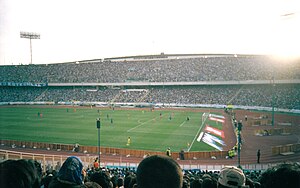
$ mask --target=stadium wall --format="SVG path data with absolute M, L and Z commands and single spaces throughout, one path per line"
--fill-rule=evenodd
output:
M 0 144 L 3 146 L 23 148 L 39 149 L 57 151 L 66 151 L 70 152 L 74 150 L 74 145 L 67 144 L 53 143 L 32 142 L 28 141 L 5 140 L 0 140 Z M 130 156 L 139 157 L 141 158 L 150 155 L 165 155 L 165 153 L 163 152 L 152 151 L 142 150 L 138 150 L 118 148 L 102 147 L 100 147 L 100 150 L 101 154 L 109 155 L 126 156 Z M 220 158 L 224 158 L 228 155 L 228 151 L 208 151 L 206 152 L 185 152 L 184 155 L 185 159 L 200 159 L 198 158 L 204 159 L 213 157 Z M 79 153 L 90 154 L 94 154 L 95 156 L 98 152 L 98 147 L 96 146 L 80 146 Z M 176 159 L 179 158 L 179 152 L 172 152 L 172 158 Z
M 113 83 L 47 83 L 47 86 L 60 87 L 66 87 L 66 86 L 71 87 L 78 86 L 76 87 L 94 86 L 111 87 L 115 86 L 115 87 L 138 86 L 152 86 L 150 87 L 157 86 L 206 86 L 233 85 L 264 85 L 273 84 L 273 80 L 247 80 L 243 81 L 207 81 L 185 82 L 135 82 Z M 300 84 L 300 79 L 294 79 L 292 80 L 274 80 L 274 84 Z M 6 86 L 5 84 L 0 82 L 0 86 Z
M 172 103 L 166 104 L 162 103 L 158 103 L 152 104 L 154 103 L 112 103 L 115 105 L 119 107 L 155 107 L 159 108 L 163 107 L 178 108 L 213 108 L 222 109 L 226 108 L 235 109 L 247 110 L 266 111 L 270 112 L 272 111 L 272 107 L 250 106 L 235 105 L 217 104 L 182 104 Z M 73 102 L 59 102 L 56 104 L 60 105 L 64 105 L 69 106 L 67 105 L 80 106 L 96 106 L 103 107 L 112 105 L 111 103 L 103 102 L 86 102 L 77 101 Z M 51 102 L 0 102 L 0 105 L 50 105 L 54 105 L 57 103 L 49 101 Z M 289 109 L 275 108 L 276 113 L 277 112 L 284 112 L 291 113 L 300 114 L 300 110 L 294 109 Z
M 54 143 L 50 143 L 34 142 L 27 141 L 5 140 L 0 140 L 0 144 L 3 146 L 26 148 L 40 149 L 58 151 L 73 151 L 74 145 Z M 109 155 L 130 156 L 139 157 L 141 158 L 150 155 L 163 155 L 166 153 L 161 152 L 141 150 L 137 150 L 118 148 L 100 147 L 101 154 Z M 208 159 L 213 157 L 220 158 L 224 158 L 228 155 L 228 151 L 209 151 L 205 152 L 185 152 L 184 155 L 185 159 L 189 160 L 194 159 Z M 272 155 L 277 155 L 281 154 L 283 155 L 300 151 L 300 146 L 299 142 L 294 144 L 282 145 L 272 147 Z M 98 150 L 98 146 L 81 146 L 78 152 L 88 154 L 97 154 Z M 176 159 L 179 158 L 179 152 L 172 152 L 172 158 Z
M 11 159 L 15 160 L 20 159 L 31 159 L 39 161 L 42 165 L 43 173 L 50 167 L 50 169 L 55 167 L 58 162 L 61 164 L 66 160 L 68 156 L 64 155 L 51 155 L 31 153 L 20 152 L 5 150 L 0 149 L 0 161 Z M 183 164 L 179 163 L 182 169 L 187 170 L 192 170 L 196 169 L 212 171 L 218 171 L 222 169 L 225 165 L 221 165 L 213 164 L 215 165 L 205 164 Z M 125 162 L 121 159 L 117 162 L 101 162 L 100 166 L 110 168 L 137 168 L 139 162 Z M 269 168 L 277 165 L 277 163 L 270 163 L 266 164 L 242 164 L 242 169 L 247 170 L 265 170 Z M 85 168 L 93 166 L 93 163 L 96 156 L 79 156 L 83 163 Z

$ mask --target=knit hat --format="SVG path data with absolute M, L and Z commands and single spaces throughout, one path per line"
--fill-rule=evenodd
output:
M 83 177 L 82 173 L 83 165 L 81 161 L 78 157 L 72 156 L 70 158 L 69 156 L 63 164 L 59 172 L 58 173 L 58 179 L 63 182 L 67 182 L 72 184 L 76 184 L 78 185 L 83 184 Z
M 245 186 L 246 179 L 244 174 L 242 170 L 234 166 L 227 166 L 221 169 L 218 181 L 221 185 L 232 188 L 240 187 Z

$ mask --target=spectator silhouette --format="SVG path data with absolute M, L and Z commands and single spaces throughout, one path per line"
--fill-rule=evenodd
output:
M 72 156 L 70 157 L 68 157 L 65 162 L 64 162 L 57 175 L 50 183 L 49 188 L 78 188 L 85 187 L 85 185 L 83 183 L 84 176 L 83 165 L 81 161 L 78 157 Z
M 202 187 L 200 188 L 217 188 L 217 181 L 212 177 L 208 174 L 206 174 L 202 177 L 203 182 L 202 183 Z
M 124 181 L 124 188 L 129 188 L 130 187 L 130 183 L 133 181 L 135 180 L 133 179 L 137 176 L 133 173 L 128 173 L 125 178 Z
M 267 169 L 266 171 L 262 173 L 260 180 L 261 186 L 261 188 L 281 188 L 285 187 L 292 188 L 299 188 L 300 186 L 300 164 L 298 163 L 288 163 L 286 164 L 281 164 L 276 166 L 272 168 Z
M 1 188 L 39 188 L 41 183 L 41 179 L 42 171 L 40 164 L 35 161 L 31 160 L 28 160 L 23 159 L 19 160 L 8 160 L 1 163 L 0 164 L 0 182 Z
M 109 173 L 105 171 L 97 171 L 91 175 L 90 179 L 92 182 L 96 182 L 97 183 L 103 188 L 113 188 L 113 185 L 111 181 Z
M 124 179 L 121 177 L 120 176 L 117 180 L 117 187 L 119 188 L 123 188 L 124 186 Z
M 260 149 L 258 149 L 257 154 L 257 163 L 260 163 L 260 158 L 261 154 Z
M 134 187 L 141 188 L 167 188 L 165 187 L 172 188 L 181 188 L 183 183 L 183 174 L 181 169 L 177 162 L 175 161 L 171 158 L 167 156 L 152 155 L 142 160 L 137 169 L 137 183 Z

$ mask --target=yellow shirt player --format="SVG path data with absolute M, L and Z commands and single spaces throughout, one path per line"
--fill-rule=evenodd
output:
M 167 156 L 171 157 L 171 149 L 170 148 L 171 147 L 167 148 L 166 153 Z
M 131 143 L 131 138 L 129 137 L 128 137 L 126 146 L 127 145 L 128 147 Z

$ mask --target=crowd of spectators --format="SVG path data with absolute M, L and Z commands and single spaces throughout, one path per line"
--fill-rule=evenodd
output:
M 37 102 L 41 101 L 46 102 L 70 102 L 74 101 L 89 102 L 122 103 L 138 103 L 189 104 L 212 104 L 225 105 L 229 104 L 247 106 L 273 107 L 272 106 L 273 101 L 276 108 L 289 109 L 300 109 L 300 84 L 284 84 L 274 86 L 270 84 L 266 85 L 258 85 L 214 86 L 185 86 L 163 87 L 149 87 L 145 89 L 136 90 L 132 89 L 125 90 L 121 89 L 101 88 L 96 89 L 88 87 L 0 87 L 0 102 Z
M 201 81 L 230 81 L 253 80 L 272 80 L 274 75 L 275 80 L 287 80 L 300 79 L 300 62 L 287 63 L 279 62 L 266 56 L 223 56 L 221 57 L 213 56 L 206 57 L 171 59 L 148 60 L 130 61 L 109 61 L 89 62 L 34 65 L 22 65 L 0 66 L 0 82 L 11 82 L 22 83 L 26 82 L 37 83 L 121 83 L 131 81 L 156 82 L 178 82 Z
M 0 102 L 31 102 L 36 100 L 45 90 L 45 88 L 31 87 L 33 88 L 23 87 L 0 87 Z
M 78 63 L 67 63 L 43 65 L 32 65 L 0 66 L 0 83 L 88 83 L 121 83 L 134 81 L 141 82 L 177 82 L 200 81 L 232 81 L 255 80 L 274 80 L 291 80 L 300 79 L 300 62 L 295 62 L 283 63 L 270 58 L 266 56 L 245 56 L 214 56 L 187 58 L 160 59 L 127 61 L 123 60 L 115 61 L 84 62 Z M 274 87 L 270 84 L 264 85 L 245 85 L 191 86 L 161 86 L 145 87 L 143 91 L 128 91 L 121 89 L 114 89 L 107 87 L 86 86 L 78 87 L 53 87 L 0 86 L 1 102 L 37 102 L 41 101 L 50 102 L 69 102 L 73 101 L 90 102 L 103 102 L 110 103 L 114 102 L 127 103 L 137 103 L 137 102 L 173 104 L 215 104 L 224 105 L 231 104 L 235 105 L 252 106 L 271 107 L 274 102 L 274 107 L 286 109 L 300 109 L 300 91 L 299 84 L 279 84 Z
M 234 166 L 224 166 L 221 170 L 211 171 L 206 171 L 198 169 L 188 170 L 182 170 L 178 163 L 170 157 L 166 156 L 153 155 L 147 157 L 140 162 L 137 169 L 123 168 L 114 168 L 96 167 L 92 164 L 89 168 L 84 168 L 80 158 L 73 156 L 67 158 L 60 168 L 48 170 L 42 170 L 41 165 L 37 161 L 24 159 L 18 160 L 7 160 L 0 163 L 0 180 L 2 188 L 9 188 L 13 187 L 24 188 L 84 188 L 88 187 L 95 188 L 188 188 L 240 188 L 244 187 L 253 188 L 279 188 L 283 187 L 296 188 L 300 187 L 300 163 L 284 163 L 271 167 L 266 170 L 254 171 L 243 170 Z

